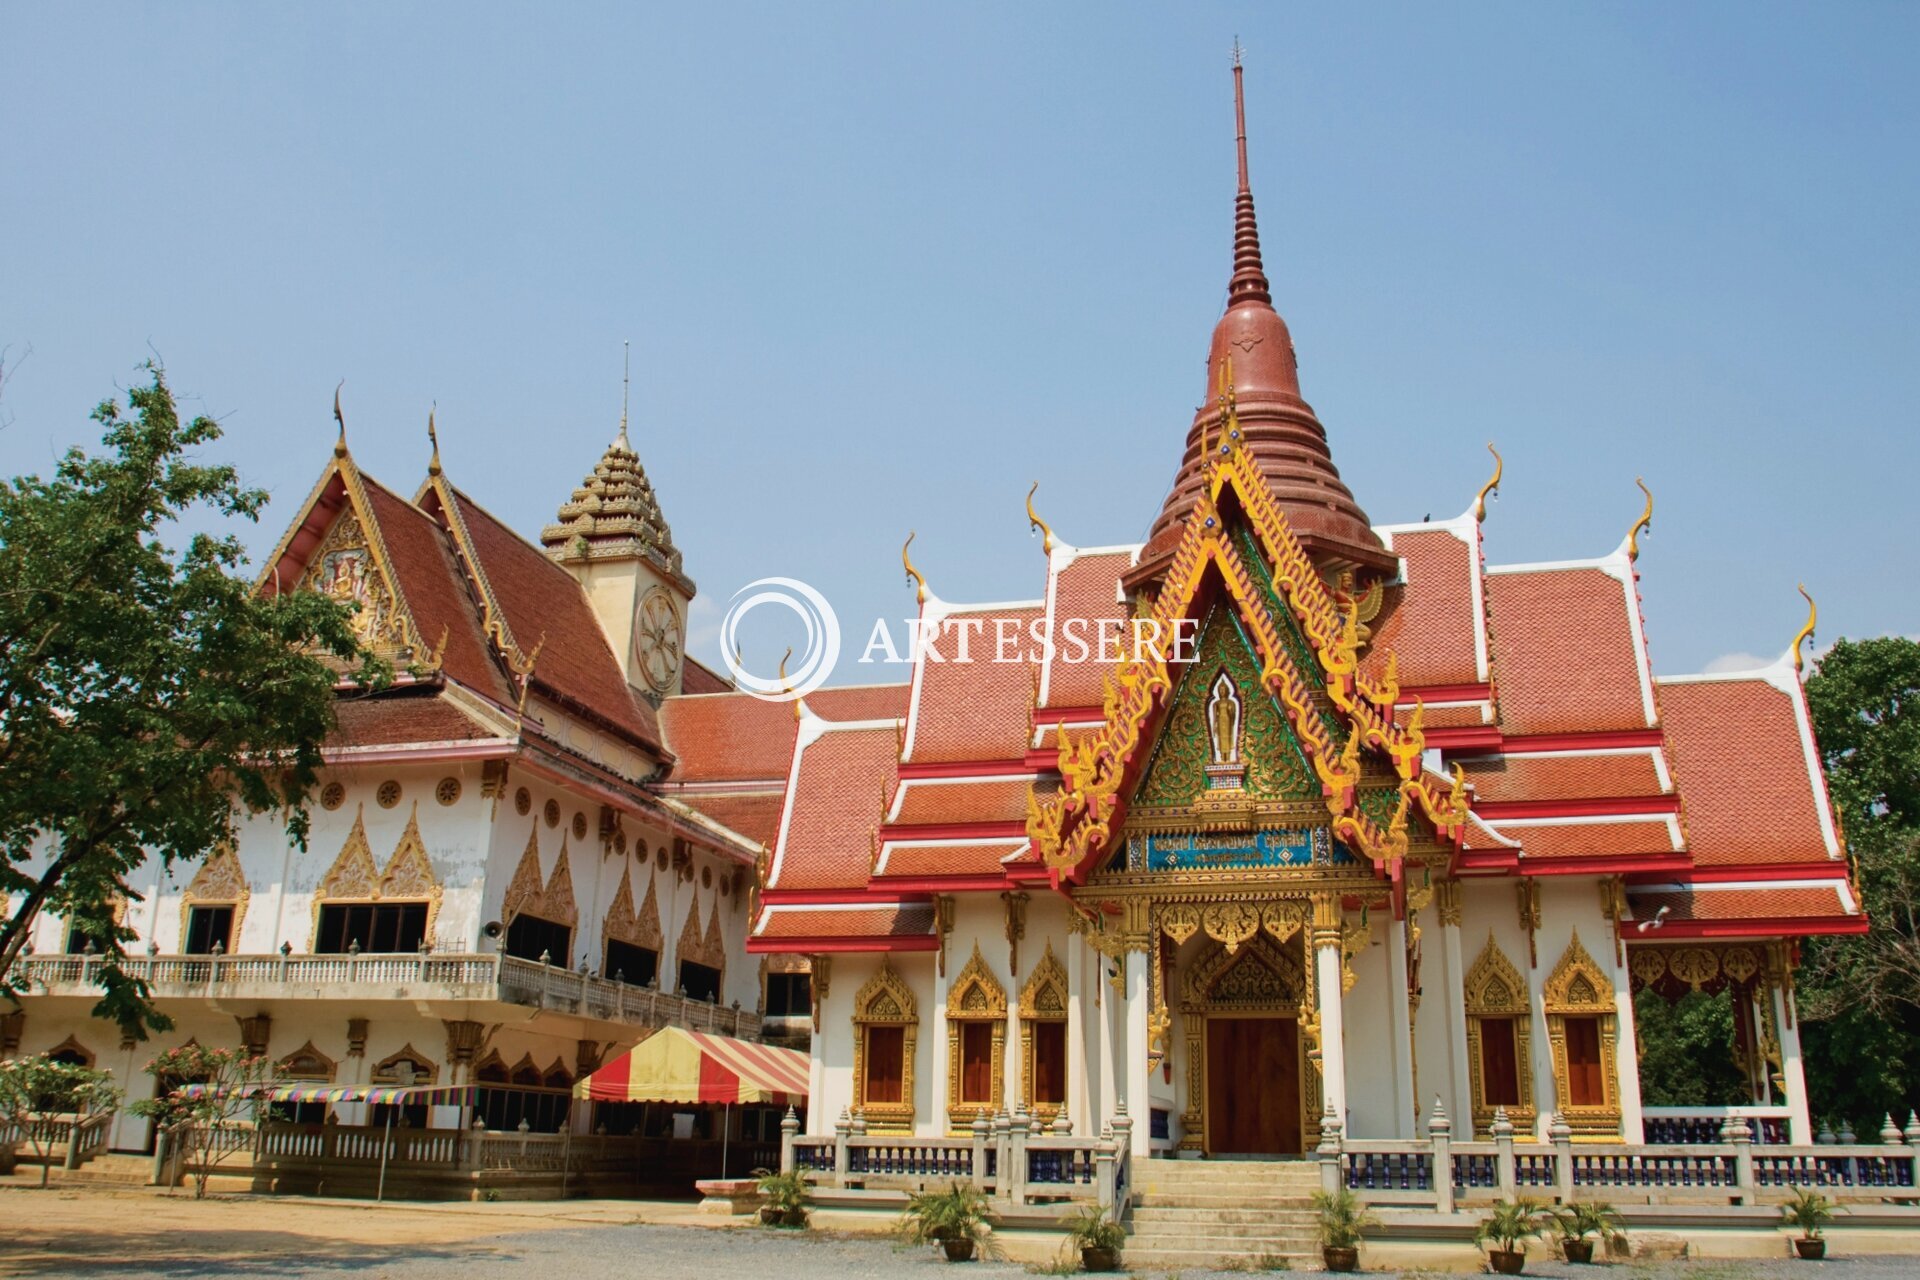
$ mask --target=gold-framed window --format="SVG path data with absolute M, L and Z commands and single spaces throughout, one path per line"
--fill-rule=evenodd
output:
M 1507 959 L 1489 930 L 1487 941 L 1465 977 L 1464 994 L 1475 1136 L 1489 1134 L 1497 1112 L 1504 1110 L 1519 1135 L 1529 1131 L 1536 1117 L 1531 1062 L 1532 1018 L 1527 983 L 1517 968 Z
M 947 1033 L 949 1053 L 948 1113 L 950 1126 L 956 1129 L 969 1128 L 975 1115 L 983 1111 L 990 1116 L 1002 1109 L 1005 1043 L 1008 1003 L 1006 991 L 985 963 L 976 942 L 970 958 L 950 986 L 947 1003 Z
M 1542 989 L 1557 1099 L 1557 1111 L 1578 1138 L 1619 1138 L 1622 1118 L 1617 1067 L 1618 1028 L 1614 984 L 1581 943 L 1576 932 Z
M 859 989 L 854 1002 L 855 1056 L 854 1071 L 854 1106 L 865 1118 L 870 1129 L 911 1129 L 914 1116 L 914 1071 L 918 1025 L 917 1001 L 889 960 L 884 958 L 880 969 Z
M 1054 953 L 1049 940 L 1041 960 L 1021 990 L 1018 1004 L 1021 1034 L 1021 1076 L 1022 1098 L 1027 1110 L 1049 1125 L 1068 1103 L 1067 1042 L 1069 984 L 1066 969 Z

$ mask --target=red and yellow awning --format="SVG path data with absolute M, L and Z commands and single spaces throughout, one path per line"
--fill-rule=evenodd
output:
M 627 1054 L 600 1068 L 574 1086 L 574 1097 L 598 1101 L 720 1104 L 727 1103 L 760 1103 L 782 1105 L 804 1102 L 808 1092 L 809 1058 L 797 1051 L 669 1026 L 658 1031 Z

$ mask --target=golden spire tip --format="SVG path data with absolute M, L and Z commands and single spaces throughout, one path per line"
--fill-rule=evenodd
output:
M 442 472 L 440 454 L 435 423 L 436 403 L 430 409 L 427 431 L 432 450 L 428 470 L 430 476 L 439 476 Z
M 1491 440 L 1485 447 L 1493 457 L 1496 465 L 1492 476 L 1477 492 L 1473 508 L 1475 520 L 1483 523 L 1487 512 L 1486 501 L 1489 496 L 1497 496 L 1504 470 L 1504 461 Z
M 342 378 L 336 387 L 333 406 L 333 415 L 338 425 L 338 436 L 335 446 L 335 453 L 337 457 L 345 457 L 347 453 L 346 432 L 340 398 L 340 389 L 345 385 Z
M 1807 621 L 1793 639 L 1791 650 L 1793 665 L 1796 672 L 1800 672 L 1803 668 L 1802 645 L 1814 636 L 1817 619 L 1817 607 L 1813 598 L 1803 584 L 1798 584 L 1798 591 L 1807 602 L 1809 611 Z
M 924 604 L 929 595 L 926 579 L 914 565 L 910 558 L 909 549 L 918 531 L 911 531 L 902 548 L 901 557 L 906 576 L 916 584 L 917 603 Z
M 1642 478 L 1637 477 L 1635 482 L 1645 497 L 1645 510 L 1630 531 L 1627 542 L 1627 552 L 1630 562 L 1636 561 L 1639 553 L 1639 536 L 1650 529 L 1654 508 L 1653 495 Z
M 1049 525 L 1036 513 L 1033 503 L 1033 497 L 1039 485 L 1036 480 L 1031 487 L 1026 500 L 1026 508 L 1031 531 L 1037 530 L 1043 534 L 1043 553 L 1050 554 L 1055 545 L 1054 535 Z

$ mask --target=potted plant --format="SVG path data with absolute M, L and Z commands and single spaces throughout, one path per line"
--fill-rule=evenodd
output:
M 1495 1273 L 1507 1275 L 1521 1275 L 1526 1260 L 1525 1242 L 1542 1234 L 1542 1218 L 1546 1210 L 1541 1202 L 1521 1196 L 1512 1201 L 1496 1200 L 1486 1218 L 1476 1227 L 1475 1240 L 1476 1245 L 1488 1246 L 1489 1263 Z
M 812 1197 L 809 1185 L 800 1171 L 777 1173 L 767 1169 L 755 1170 L 758 1188 L 764 1200 L 759 1212 L 761 1222 L 767 1225 L 794 1228 L 806 1226 Z
M 1568 1263 L 1591 1264 L 1594 1247 L 1594 1236 L 1603 1242 L 1610 1254 L 1619 1255 L 1625 1251 L 1626 1239 L 1621 1217 L 1611 1204 L 1603 1201 L 1579 1201 L 1575 1200 L 1550 1214 L 1561 1231 L 1561 1247 Z
M 1799 1228 L 1802 1234 L 1793 1243 L 1797 1255 L 1803 1260 L 1819 1260 L 1825 1257 L 1826 1241 L 1821 1235 L 1822 1228 L 1832 1223 L 1839 1208 L 1833 1202 L 1810 1187 L 1793 1188 L 1790 1198 L 1780 1206 L 1783 1225 Z
M 1082 1267 L 1086 1272 L 1111 1272 L 1118 1269 L 1120 1252 L 1127 1236 L 1126 1228 L 1106 1209 L 1096 1204 L 1087 1204 L 1066 1219 L 1070 1242 L 1079 1248 Z
M 1378 1225 L 1378 1221 L 1352 1189 L 1343 1187 L 1333 1193 L 1315 1192 L 1312 1203 L 1318 1216 L 1323 1262 L 1329 1272 L 1352 1272 L 1358 1269 L 1358 1249 L 1366 1230 Z
M 939 1243 L 949 1262 L 968 1262 L 987 1238 L 987 1197 L 972 1185 L 955 1182 L 945 1191 L 929 1191 L 912 1194 L 900 1228 L 905 1239 L 914 1244 Z

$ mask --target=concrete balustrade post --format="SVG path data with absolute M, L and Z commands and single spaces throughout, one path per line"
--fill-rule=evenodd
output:
M 1337 1195 L 1343 1184 L 1343 1124 L 1330 1099 L 1321 1122 L 1321 1136 L 1316 1151 L 1320 1171 L 1322 1191 L 1329 1195 Z
M 1125 1097 L 1116 1098 L 1115 1113 L 1112 1123 L 1116 1142 L 1120 1150 L 1130 1150 L 1135 1122 L 1128 1109 Z
M 1910 1111 L 1909 1121 L 1905 1127 L 1903 1133 L 1912 1163 L 1911 1183 L 1915 1188 L 1920 1189 L 1920 1112 Z
M 834 1127 L 835 1138 L 834 1181 L 835 1186 L 845 1186 L 850 1166 L 850 1138 L 852 1130 L 852 1123 L 847 1109 L 843 1109 Z
M 977 1112 L 970 1128 L 972 1144 L 972 1179 L 976 1188 L 984 1192 L 988 1182 L 988 1160 L 989 1144 L 992 1134 L 992 1126 L 984 1110 L 980 1108 Z
M 1104 1209 L 1111 1209 L 1115 1201 L 1115 1177 L 1117 1141 L 1110 1126 L 1095 1147 L 1096 1186 L 1097 1204 Z
M 1556 1195 L 1561 1204 L 1569 1203 L 1574 1197 L 1574 1177 L 1570 1127 L 1561 1113 L 1556 1112 L 1551 1119 L 1548 1132 L 1549 1140 L 1554 1148 L 1555 1162 Z
M 1437 1095 L 1429 1121 L 1429 1136 L 1431 1152 L 1431 1177 L 1436 1199 L 1436 1210 L 1442 1213 L 1453 1213 L 1455 1205 L 1451 1149 L 1451 1123 L 1441 1098 Z
M 795 1143 L 800 1130 L 800 1123 L 794 1108 L 790 1105 L 781 1121 L 781 1150 L 779 1170 L 783 1173 L 791 1173 L 796 1169 Z
M 1514 1154 L 1514 1127 L 1503 1107 L 1496 1110 L 1491 1130 L 1496 1146 L 1496 1179 L 1499 1196 L 1504 1199 L 1511 1199 L 1515 1196 L 1517 1184 Z
M 1025 1203 L 1028 1168 L 1027 1146 L 1030 1132 L 1029 1118 L 1017 1109 L 1009 1119 L 1009 1168 L 1002 1171 L 1013 1203 L 1019 1205 Z
M 1721 1138 L 1734 1147 L 1736 1203 L 1754 1203 L 1755 1183 L 1753 1156 L 1753 1131 L 1744 1117 L 1735 1114 L 1723 1124 Z

